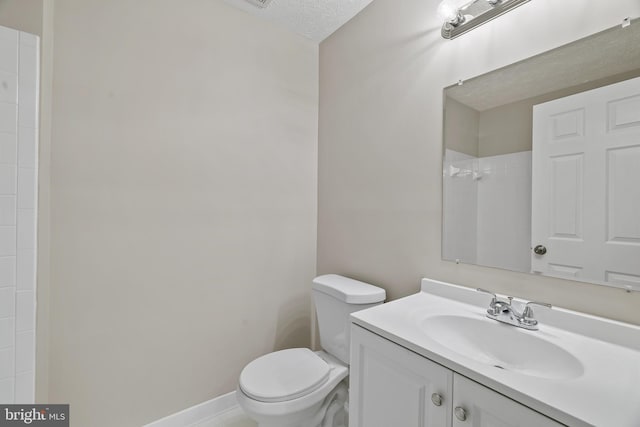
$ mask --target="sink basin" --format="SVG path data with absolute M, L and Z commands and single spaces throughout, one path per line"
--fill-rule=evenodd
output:
M 499 323 L 486 318 L 477 318 L 453 315 L 438 315 L 422 319 L 421 326 L 426 335 L 441 345 L 462 356 L 493 366 L 497 369 L 504 370 L 529 376 L 550 379 L 570 379 L 582 376 L 584 369 L 582 364 L 575 356 L 556 344 L 537 336 L 541 332 L 524 330 L 516 327 Z

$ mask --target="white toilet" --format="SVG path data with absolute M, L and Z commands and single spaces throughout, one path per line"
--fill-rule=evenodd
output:
M 337 275 L 324 275 L 313 279 L 313 292 L 318 320 L 321 345 L 324 351 L 313 352 L 305 348 L 289 349 L 268 354 L 249 363 L 242 371 L 237 389 L 237 399 L 246 414 L 258 423 L 259 427 L 347 427 L 348 368 L 350 349 L 350 313 L 362 310 L 383 303 L 386 296 L 385 290 L 372 285 Z

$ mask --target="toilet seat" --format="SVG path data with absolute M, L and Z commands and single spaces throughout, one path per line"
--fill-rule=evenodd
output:
M 314 408 L 319 408 L 322 403 L 335 387 L 337 387 L 348 375 L 349 371 L 347 366 L 337 358 L 323 351 L 319 351 L 314 353 L 329 365 L 330 371 L 328 380 L 316 389 L 303 396 L 290 400 L 278 402 L 265 402 L 257 400 L 247 395 L 241 387 L 239 383 L 236 390 L 236 398 L 241 408 L 253 419 L 259 423 L 269 419 L 272 424 L 266 424 L 280 427 L 289 425 L 288 423 L 292 418 L 297 418 L 308 419 L 313 416 Z
M 261 402 L 272 403 L 290 401 L 308 395 L 321 387 L 329 380 L 331 368 L 327 362 L 307 348 L 295 348 L 271 353 L 261 357 L 248 364 L 243 370 L 240 376 L 239 383 L 240 389 L 249 397 Z

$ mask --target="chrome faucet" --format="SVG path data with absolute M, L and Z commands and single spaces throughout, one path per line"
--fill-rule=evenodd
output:
M 524 308 L 520 312 L 513 304 L 513 297 L 509 297 L 505 300 L 498 298 L 496 294 L 481 288 L 477 288 L 477 291 L 491 295 L 492 299 L 487 310 L 487 317 L 494 320 L 529 330 L 538 330 L 538 322 L 534 317 L 534 312 L 531 306 L 540 306 L 548 308 L 553 308 L 550 304 L 531 301 L 524 304 Z

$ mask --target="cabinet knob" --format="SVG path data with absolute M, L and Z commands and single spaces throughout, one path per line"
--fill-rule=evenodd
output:
M 442 400 L 443 400 L 441 395 L 437 393 L 433 393 L 431 397 L 432 402 L 435 406 L 439 406 L 438 407 L 442 405 Z
M 467 413 L 465 409 L 461 407 L 457 407 L 454 409 L 454 413 L 456 417 L 459 421 L 465 421 L 467 418 Z

